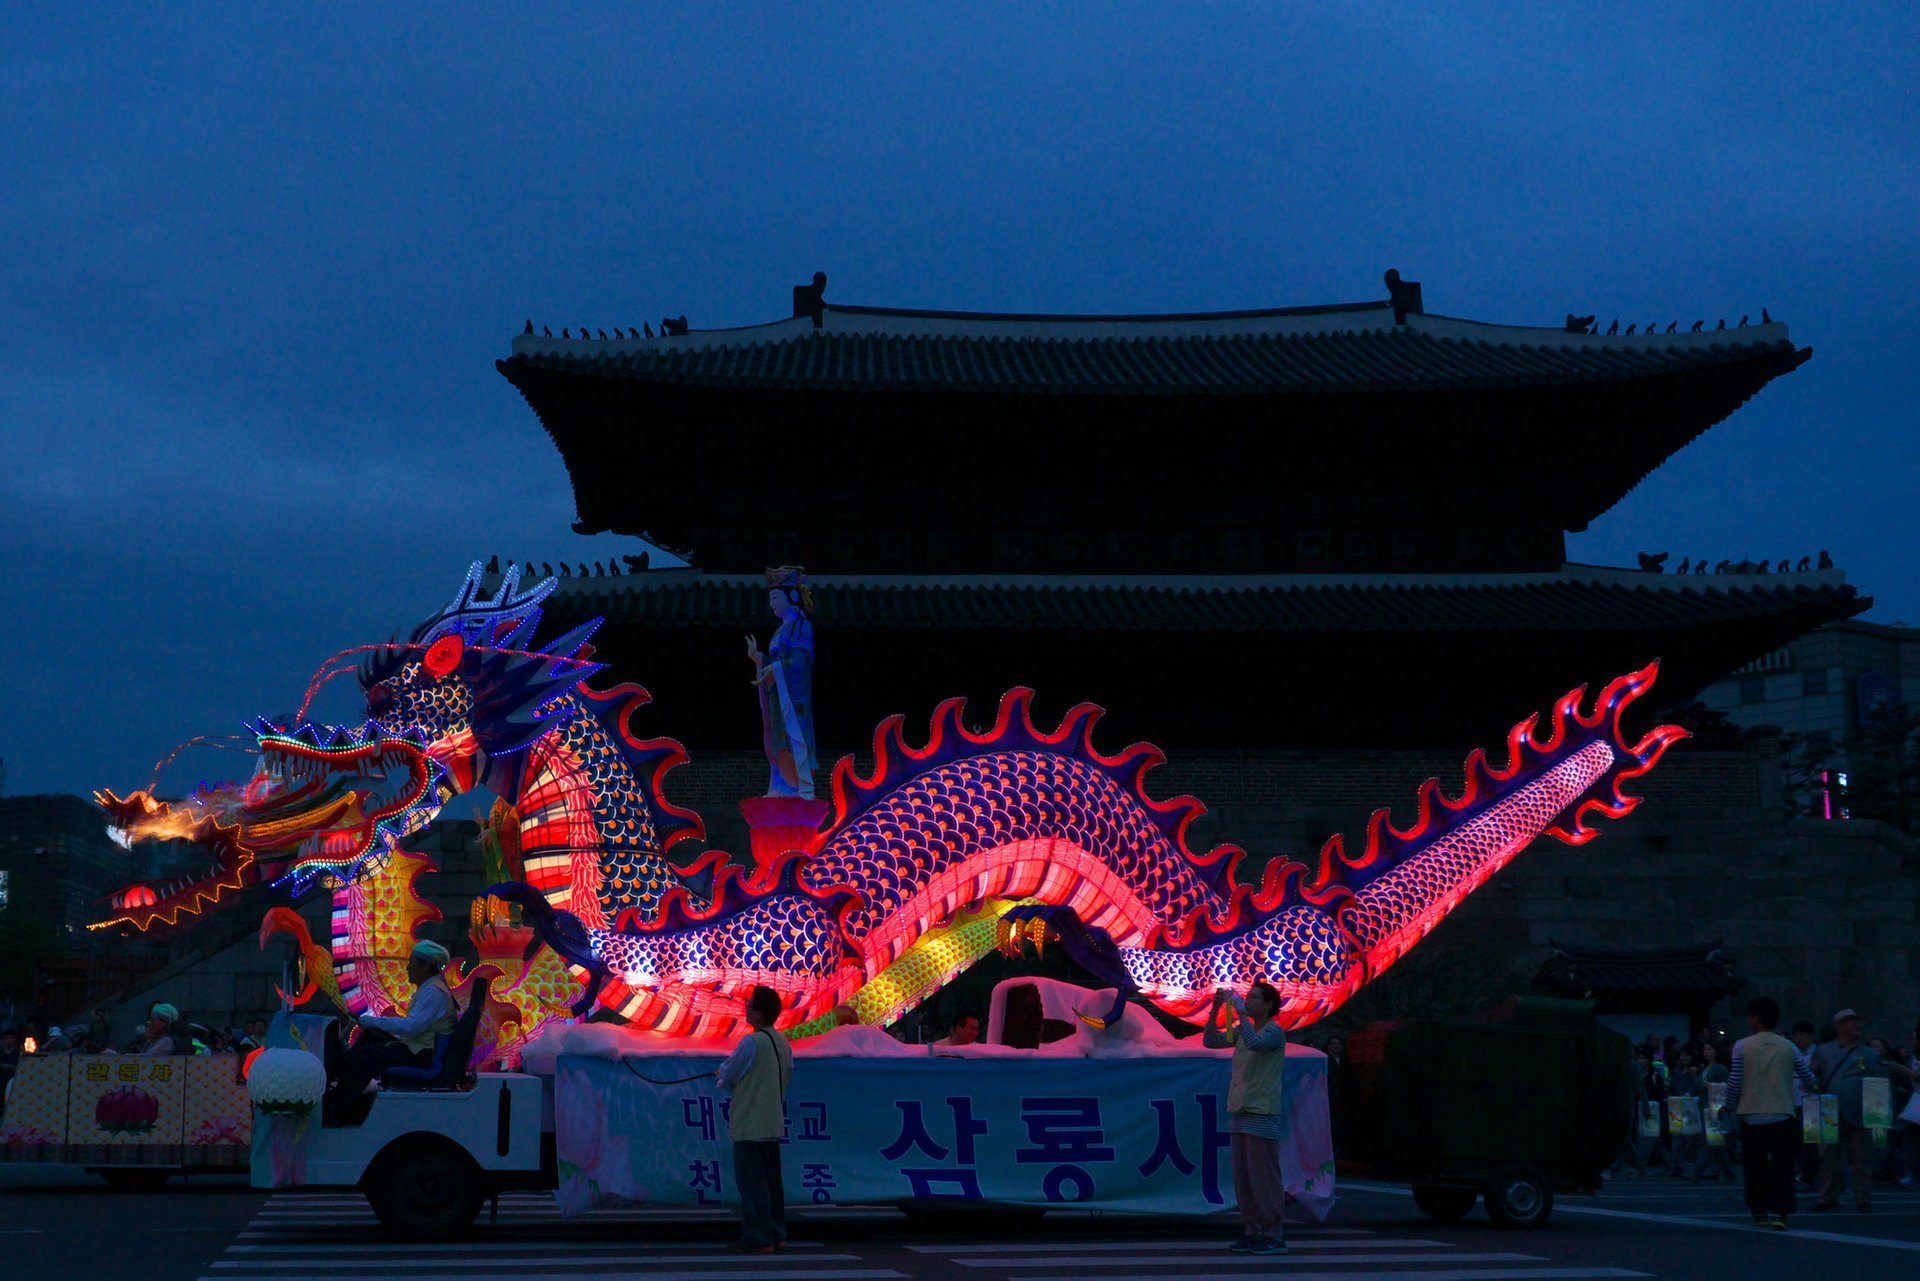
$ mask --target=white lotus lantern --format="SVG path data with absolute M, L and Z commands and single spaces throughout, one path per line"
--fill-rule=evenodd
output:
M 322 1100 L 327 1086 L 327 1074 L 320 1058 L 307 1051 L 286 1047 L 264 1049 L 253 1061 L 247 1076 L 248 1092 L 255 1108 L 263 1114 L 274 1116 L 306 1117 Z

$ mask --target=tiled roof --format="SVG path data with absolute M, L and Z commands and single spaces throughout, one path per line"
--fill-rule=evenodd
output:
M 1833 571 L 1801 575 L 1684 577 L 1572 566 L 1556 574 L 1484 576 L 1418 575 L 1094 579 L 814 578 L 820 626 L 912 629 L 1334 632 L 1651 630 L 1803 615 L 1807 626 L 1860 612 L 1871 604 Z M 573 614 L 604 614 L 610 622 L 668 626 L 752 627 L 765 620 L 766 589 L 760 577 L 706 574 L 693 570 L 658 570 L 617 577 L 562 579 L 555 600 Z
M 1680 949 L 1644 950 L 1606 950 L 1554 947 L 1535 979 L 1539 985 L 1558 994 L 1570 996 L 1600 995 L 1613 996 L 1666 993 L 1718 994 L 1736 992 L 1742 987 L 1733 965 L 1718 944 Z
M 1139 318 L 1134 321 L 1025 318 L 915 325 L 900 319 L 916 314 L 829 309 L 828 326 L 817 331 L 804 321 L 738 330 L 607 342 L 521 337 L 501 369 L 512 381 L 534 372 L 690 386 L 784 390 L 969 392 L 1092 395 L 1245 395 L 1517 388 L 1636 380 L 1748 364 L 1760 371 L 1760 382 L 1796 367 L 1811 354 L 1794 348 L 1781 324 L 1687 334 L 1616 337 L 1485 325 L 1417 314 L 1397 326 L 1374 312 L 1317 312 L 1307 318 L 1263 312 L 1261 320 Z M 896 323 L 875 326 L 874 315 Z

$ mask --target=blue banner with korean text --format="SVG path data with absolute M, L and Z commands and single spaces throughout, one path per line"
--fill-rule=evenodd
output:
M 946 1200 L 1198 1214 L 1234 1205 L 1226 1101 L 1231 1063 L 1224 1055 L 1115 1058 L 798 1058 L 788 1096 L 781 1168 L 790 1205 Z M 556 1071 L 556 1119 L 561 1209 L 568 1215 L 617 1204 L 737 1205 L 728 1129 L 728 1099 L 713 1082 L 717 1055 L 647 1055 L 615 1059 L 562 1055 Z M 1282 1169 L 1290 1194 L 1318 1218 L 1332 1205 L 1333 1168 L 1323 1055 L 1295 1048 L 1286 1061 Z

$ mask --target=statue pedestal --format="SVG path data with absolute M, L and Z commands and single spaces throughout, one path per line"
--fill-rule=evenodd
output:
M 742 800 L 740 810 L 750 829 L 751 855 L 756 866 L 767 866 L 789 851 L 798 850 L 811 854 L 818 849 L 824 837 L 818 828 L 831 811 L 831 804 L 825 800 L 770 796 Z

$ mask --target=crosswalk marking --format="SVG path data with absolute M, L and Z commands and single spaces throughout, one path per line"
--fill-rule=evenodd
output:
M 645 1274 L 646 1281 L 759 1281 L 771 1275 L 765 1261 L 779 1256 L 758 1257 L 751 1267 L 736 1266 L 725 1269 L 704 1269 L 696 1271 L 650 1271 Z M 893 1269 L 868 1268 L 864 1269 L 826 1269 L 787 1273 L 784 1269 L 779 1274 L 804 1278 L 808 1281 L 894 1281 L 906 1275 Z M 514 1281 L 579 1281 L 584 1276 L 598 1275 L 591 1272 L 569 1271 L 541 1273 L 513 1273 Z M 473 1281 L 474 1271 L 409 1276 L 407 1281 Z M 200 1281 L 231 1281 L 233 1274 L 200 1277 Z M 371 1272 L 358 1275 L 366 1281 L 377 1281 L 384 1273 Z
M 276 1258 L 268 1260 L 215 1261 L 213 1268 L 261 1270 L 272 1269 L 326 1270 L 363 1269 L 373 1260 L 362 1258 L 339 1260 L 320 1258 Z M 719 1262 L 731 1261 L 689 1258 L 682 1254 L 581 1254 L 578 1258 L 580 1265 L 601 1268 L 613 1266 L 641 1266 Z M 801 1256 L 778 1253 L 766 1257 L 775 1265 L 810 1265 L 823 1262 L 860 1262 L 859 1255 L 813 1253 Z M 476 1258 L 473 1262 L 486 1262 L 488 1273 L 508 1273 L 517 1268 L 550 1268 L 556 1260 L 549 1257 L 526 1259 L 498 1259 L 489 1254 L 484 1259 Z M 444 1257 L 415 1259 L 382 1258 L 376 1261 L 382 1269 L 444 1268 L 450 1260 Z
M 474 1236 L 444 1244 L 384 1240 L 365 1198 L 347 1191 L 321 1194 L 278 1194 L 266 1200 L 199 1281 L 471 1281 L 488 1275 L 504 1281 L 594 1281 L 611 1275 L 657 1281 L 900 1281 L 931 1268 L 943 1275 L 1027 1281 L 1162 1281 L 1208 1275 L 1227 1277 L 1282 1276 L 1294 1281 L 1600 1281 L 1651 1276 L 1631 1269 L 1559 1267 L 1543 1255 L 1495 1250 L 1463 1251 L 1444 1241 L 1350 1226 L 1289 1226 L 1287 1256 L 1240 1255 L 1225 1250 L 1226 1234 L 1239 1228 L 1230 1215 L 1209 1215 L 1189 1223 L 1195 1232 L 1183 1238 L 1128 1239 L 1111 1231 L 1115 1221 L 1069 1211 L 1051 1218 L 1065 1236 L 1101 1238 L 908 1242 L 902 1230 L 868 1243 L 852 1225 L 837 1238 L 788 1242 L 792 1249 L 745 1259 L 728 1252 L 720 1229 L 736 1229 L 737 1207 L 621 1206 L 567 1218 L 549 1193 L 513 1192 L 499 1197 L 496 1232 L 484 1207 Z M 884 1206 L 795 1206 L 788 1213 L 795 1230 L 827 1236 L 833 1223 L 908 1222 L 897 1208 Z M 1169 1231 L 1141 1219 L 1134 1231 Z
M 1558 1213 L 1659 1223 L 1677 1227 L 1694 1227 L 1737 1232 L 1755 1232 L 1747 1216 L 1709 1216 L 1684 1213 L 1664 1214 L 1646 1210 L 1609 1209 L 1589 1204 L 1575 1204 L 1563 1202 L 1557 1208 Z M 1920 1252 L 1920 1241 L 1822 1231 L 1796 1227 L 1781 1235 L 1788 1239 L 1816 1240 L 1909 1252 Z M 1411 1196 L 1410 1190 L 1402 1186 L 1348 1180 L 1343 1185 L 1348 1191 L 1374 1193 L 1394 1196 Z M 1801 1223 L 1801 1218 L 1789 1216 L 1792 1223 Z
M 1048 1251 L 1107 1251 L 1190 1250 L 1207 1244 L 1190 1238 L 1183 1240 L 1146 1242 L 1129 1240 L 1088 1242 L 1042 1242 L 1011 1244 L 975 1244 L 911 1245 L 907 1249 L 920 1253 L 1009 1255 L 1032 1254 Z M 1415 1238 L 1382 1239 L 1358 1230 L 1348 1230 L 1352 1235 L 1342 1238 L 1324 1237 L 1289 1228 L 1288 1239 L 1291 1247 L 1301 1249 L 1391 1248 L 1396 1247 L 1440 1249 L 1450 1248 L 1446 1242 Z
M 1017 1258 L 971 1259 L 955 1257 L 951 1261 L 970 1268 L 1076 1267 L 1084 1271 L 1115 1266 L 1116 1262 L 1132 1266 L 1228 1268 L 1246 1266 L 1270 1266 L 1276 1262 L 1276 1256 L 1233 1254 L 1217 1248 L 1205 1253 L 1181 1255 L 1155 1255 L 1120 1261 L 1109 1259 Z M 1436 1253 L 1356 1253 L 1310 1260 L 1316 1266 L 1347 1266 L 1419 1263 L 1547 1263 L 1545 1256 L 1502 1252 L 1479 1253 L 1448 1251 Z M 1353 1273 L 1334 1274 L 1351 1279 Z M 1424 1271 L 1421 1276 L 1435 1275 Z
M 1617 1268 L 1553 1268 L 1475 1269 L 1426 1269 L 1415 1271 L 1383 1271 L 1366 1273 L 1370 1281 L 1578 1281 L 1585 1279 L 1647 1278 L 1656 1274 Z M 1291 1281 L 1354 1281 L 1356 1274 L 1351 1272 L 1288 1271 L 1281 1273 Z M 1101 1281 L 1170 1281 L 1164 1274 L 1129 1274 L 1103 1277 Z M 1030 1278 L 1026 1281 L 1087 1281 L 1083 1276 Z M 1284 1266 L 1284 1260 L 1268 1257 L 1249 1260 L 1271 1266 Z
M 552 1251 L 553 1240 L 500 1242 L 490 1240 L 482 1243 L 446 1244 L 396 1242 L 373 1244 L 350 1243 L 344 1244 L 324 1243 L 330 1254 L 404 1255 L 414 1253 L 445 1253 L 465 1250 L 491 1258 L 501 1253 Z M 306 1254 L 314 1251 L 316 1243 L 274 1245 L 236 1245 L 228 1248 L 227 1254 Z M 719 1240 L 646 1244 L 647 1249 L 702 1251 L 721 1251 L 727 1246 Z M 634 1249 L 634 1242 L 601 1240 L 569 1243 L 569 1248 L 589 1252 L 601 1252 Z M 788 1247 L 798 1249 L 821 1248 L 822 1242 L 789 1239 Z

